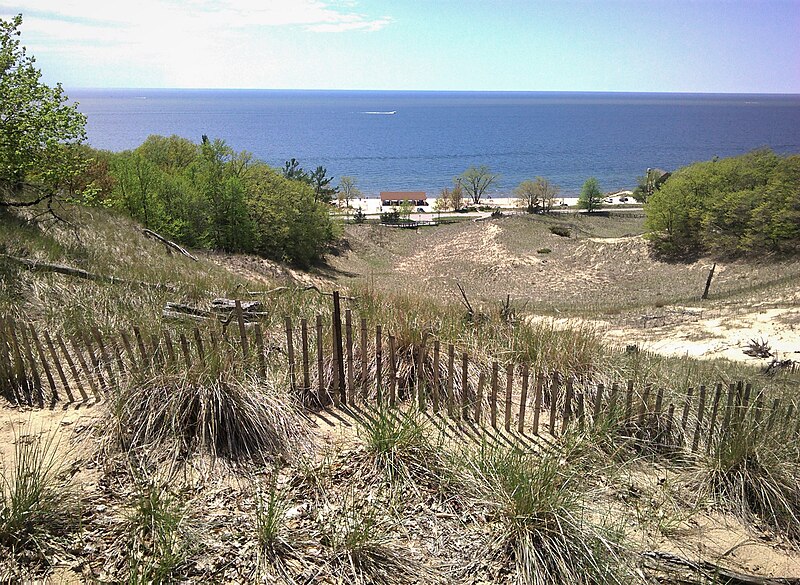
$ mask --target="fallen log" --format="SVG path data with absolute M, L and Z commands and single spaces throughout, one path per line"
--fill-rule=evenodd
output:
M 167 247 L 168 251 L 172 249 L 189 258 L 196 262 L 200 261 L 184 248 L 177 244 L 148 229 L 144 228 L 141 232 L 147 237 L 151 237 L 163 243 Z
M 89 272 L 85 270 L 65 265 L 53 263 L 48 263 L 37 260 L 2 254 L 0 257 L 12 263 L 34 272 L 43 272 L 56 273 L 101 283 L 133 285 L 160 290 L 165 290 L 172 291 L 176 289 L 171 285 L 163 283 L 151 283 L 120 278 L 112 276 L 101 275 Z
M 282 286 L 272 289 L 260 291 L 245 291 L 247 295 L 254 296 L 269 295 L 291 291 L 298 291 L 303 292 L 312 290 L 323 296 L 333 296 L 333 293 L 324 291 L 315 285 L 308 285 L 301 287 Z M 357 297 L 352 297 L 340 295 L 339 298 L 343 300 L 357 300 Z

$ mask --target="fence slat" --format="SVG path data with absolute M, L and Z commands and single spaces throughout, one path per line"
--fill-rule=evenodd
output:
M 333 291 L 333 313 L 332 317 L 333 327 L 334 361 L 336 383 L 334 386 L 334 392 L 338 393 L 339 402 L 344 406 L 347 400 L 346 391 L 345 364 L 345 359 L 343 347 L 341 308 L 339 291 Z
M 29 369 L 30 373 L 33 378 L 33 387 L 39 408 L 44 408 L 44 397 L 41 383 L 41 379 L 38 373 L 38 369 L 34 358 L 32 352 L 26 329 L 23 324 L 19 330 L 19 334 L 26 359 L 29 365 Z
M 585 413 L 584 409 L 585 407 L 585 403 L 584 392 L 578 392 L 577 395 L 577 418 L 579 429 L 583 430 L 585 422 Z
M 462 355 L 462 367 L 461 378 L 462 394 L 461 398 L 462 406 L 462 410 L 461 415 L 462 419 L 467 419 L 469 415 L 469 389 L 468 366 L 468 355 L 465 351 Z
M 537 437 L 539 434 L 539 428 L 540 414 L 543 398 L 544 380 L 545 376 L 543 372 L 539 372 L 536 376 L 535 385 L 535 397 L 533 419 L 533 434 Z
M 293 327 L 291 317 L 287 315 L 284 320 L 287 343 L 287 355 L 289 370 L 289 379 L 290 389 L 294 392 L 296 389 L 296 384 L 295 359 L 293 337 Z M 245 352 L 246 341 L 245 341 L 242 346 Z
M 686 432 L 686 429 L 690 407 L 692 397 L 694 392 L 694 388 L 690 387 L 687 391 L 686 398 L 684 404 L 683 412 L 681 420 L 681 425 L 682 431 Z
M 375 351 L 376 369 L 377 400 L 379 405 L 382 405 L 383 401 L 382 366 L 382 331 L 380 325 L 376 325 L 376 347 Z
M 67 349 L 67 347 L 63 339 L 60 334 L 56 334 L 56 341 L 68 365 L 73 377 L 73 381 L 82 397 L 82 401 L 88 401 L 88 396 L 82 384 L 81 384 L 79 372 L 74 362 Z
M 426 400 L 427 386 L 425 375 L 425 370 L 428 334 L 427 332 L 423 334 L 420 346 L 418 349 L 417 372 L 417 381 L 416 388 L 419 412 L 425 412 L 427 399 Z
M 172 340 L 171 336 L 168 330 L 164 329 L 162 333 L 164 338 L 167 355 L 170 364 L 175 365 L 176 363 L 176 357 Z
M 389 391 L 389 404 L 390 408 L 396 408 L 396 388 L 397 376 L 396 355 L 395 338 L 392 334 L 388 336 L 389 356 L 389 372 L 390 376 Z
M 550 401 L 549 408 L 550 406 L 549 419 L 549 432 L 551 436 L 555 436 L 555 431 L 557 407 L 557 402 L 560 384 L 560 376 L 558 372 L 554 372 L 551 383 L 550 394 Z
M 439 369 L 440 363 L 440 342 L 437 338 L 434 342 L 433 369 L 433 376 L 432 397 L 434 414 L 440 412 L 440 395 L 439 388 L 440 374 Z
M 301 335 L 302 357 L 303 379 L 303 387 L 306 391 L 310 390 L 310 379 L 309 356 L 308 331 L 308 323 L 306 318 L 301 318 Z
M 632 380 L 629 380 L 627 386 L 625 400 L 624 421 L 626 425 L 631 422 L 634 388 L 634 384 Z
M 316 328 L 316 344 L 318 379 L 318 400 L 321 405 L 325 406 L 327 404 L 326 395 L 326 387 L 324 377 L 323 350 L 323 330 L 322 315 L 316 315 L 315 330 Z
M 75 400 L 73 395 L 67 378 L 65 374 L 52 339 L 46 329 L 43 333 L 44 339 L 55 366 L 63 387 L 67 395 L 69 402 L 74 402 Z
M 351 309 L 347 309 L 345 313 L 346 350 L 347 372 L 347 402 L 353 406 L 355 398 L 354 384 L 353 345 L 352 318 L 352 313 Z
M 196 349 L 199 359 L 201 363 L 205 363 L 206 356 L 205 351 L 203 339 L 199 328 L 195 327 L 193 333 L 196 344 Z
M 117 385 L 113 370 L 111 357 L 107 350 L 101 334 L 97 327 L 92 327 L 91 331 L 93 339 L 96 342 L 99 349 L 99 354 L 98 359 L 101 360 L 107 374 L 110 387 L 116 387 Z
M 247 360 L 249 356 L 249 345 L 245 325 L 243 311 L 240 299 L 235 299 L 235 312 L 237 320 L 240 337 L 240 343 L 244 359 Z M 292 389 L 294 389 L 294 384 L 292 384 Z
M 494 361 L 492 365 L 491 390 L 490 401 L 490 423 L 493 428 L 497 428 L 497 409 L 498 387 L 498 383 L 499 365 L 497 361 Z
M 612 385 L 608 403 L 607 408 L 607 415 L 610 420 L 616 422 L 618 419 L 616 412 L 616 404 L 618 399 L 619 393 L 619 383 L 613 383 Z
M 266 363 L 264 343 L 263 335 L 260 323 L 256 322 L 254 326 L 256 345 L 256 351 L 258 356 L 259 370 L 260 375 L 262 378 L 266 377 Z M 216 337 L 214 336 L 212 330 L 212 346 L 215 346 Z
M 483 396 L 486 376 L 482 370 L 479 375 L 478 385 L 474 413 L 474 418 L 476 425 L 481 425 L 482 421 Z
M 729 387 L 724 415 L 723 420 L 721 427 L 721 432 L 725 432 L 730 424 L 731 418 L 733 415 L 733 411 L 736 393 L 736 387 L 734 383 L 730 383 Z
M 140 368 L 143 369 L 148 365 L 150 361 L 147 354 L 140 329 L 134 325 L 133 330 L 137 346 L 139 350 L 141 359 L 141 364 Z
M 592 415 L 593 419 L 593 425 L 596 426 L 599 420 L 602 406 L 602 401 L 604 390 L 604 385 L 601 383 L 596 386 L 596 391 Z
M 184 333 L 180 333 L 180 343 L 183 356 L 186 363 L 187 368 L 191 369 L 192 365 L 191 353 L 189 348 L 188 341 Z
M 17 394 L 17 399 L 18 403 L 22 403 L 24 398 L 28 405 L 32 407 L 33 401 L 33 393 L 25 372 L 25 367 L 20 342 L 13 322 L 8 324 L 8 332 L 10 336 L 12 352 L 14 360 L 14 366 L 13 366 L 15 381 L 14 387 Z
M 50 388 L 51 394 L 51 404 L 55 404 L 59 400 L 58 393 L 54 379 L 44 352 L 42 344 L 33 326 L 34 325 L 29 325 L 29 331 L 35 347 Z
M 697 417 L 696 426 L 692 444 L 692 451 L 696 452 L 699 445 L 699 441 L 702 430 L 702 425 L 704 417 L 706 394 L 706 385 L 701 385 L 699 389 L 699 395 Z
M 69 336 L 70 342 L 81 369 L 89 383 L 91 389 L 94 396 L 95 400 L 99 400 L 99 394 L 98 389 L 87 364 L 81 352 L 80 347 L 74 336 Z
M 455 349 L 453 345 L 449 343 L 448 350 L 447 388 L 447 413 L 448 417 L 453 418 L 454 416 L 454 361 Z
M 120 336 L 122 340 L 124 349 L 128 358 L 130 365 L 130 370 L 138 369 L 139 365 L 132 347 L 131 342 L 129 337 L 124 330 L 120 332 Z
M 367 402 L 369 381 L 368 370 L 368 331 L 366 318 L 361 318 L 360 326 L 361 334 L 361 343 L 360 347 L 361 355 L 361 395 L 363 402 Z
M 638 416 L 638 425 L 641 429 L 644 425 L 646 416 L 648 412 L 649 406 L 649 400 L 652 388 L 651 384 L 646 384 L 641 399 L 639 411 Z
M 780 398 L 774 398 L 772 404 L 767 422 L 767 432 L 771 431 L 776 420 L 780 405 Z
M 722 394 L 722 384 L 718 383 L 716 386 L 712 406 L 712 410 L 709 427 L 707 443 L 707 452 L 710 451 L 713 441 L 716 422 L 718 415 L 720 402 Z
M 518 415 L 518 420 L 517 429 L 518 433 L 524 434 L 525 415 L 528 391 L 529 379 L 529 366 L 526 362 L 523 367 L 522 374 L 522 382 L 520 404 Z
M 95 352 L 89 335 L 84 332 L 84 335 L 78 337 L 78 339 L 83 341 L 86 348 L 87 353 L 89 357 L 93 372 L 97 378 L 101 394 L 108 389 L 107 383 L 102 373 L 98 357 Z M 96 400 L 100 400 L 101 396 L 96 396 Z
M 506 369 L 506 386 L 505 393 L 504 416 L 504 427 L 507 432 L 509 432 L 511 427 L 512 411 L 512 396 L 514 376 L 514 368 L 513 364 L 507 364 Z
M 571 375 L 567 379 L 566 386 L 565 399 L 562 418 L 562 431 L 565 430 L 570 423 L 572 416 L 572 401 L 574 393 L 574 381 Z

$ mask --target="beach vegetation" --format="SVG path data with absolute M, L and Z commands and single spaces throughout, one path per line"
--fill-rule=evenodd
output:
M 455 183 L 461 187 L 474 205 L 479 205 L 488 188 L 499 179 L 499 175 L 492 173 L 486 165 L 477 166 L 470 167 L 455 179 Z
M 52 87 L 42 82 L 42 72 L 35 67 L 35 60 L 20 42 L 22 16 L 18 15 L 8 20 L 0 19 L 0 122 L 0 207 L 25 207 L 46 201 L 50 203 L 47 210 L 55 214 L 52 204 L 54 198 L 67 196 L 71 178 L 81 173 L 85 162 L 74 147 L 84 141 L 86 117 L 77 110 L 77 104 L 70 104 L 60 83 Z
M 638 203 L 644 203 L 657 191 L 661 188 L 661 187 L 671 175 L 671 173 L 658 169 L 648 168 L 643 176 L 637 177 L 637 187 L 632 191 L 632 196 Z
M 525 180 L 516 187 L 514 191 L 517 198 L 517 206 L 524 209 L 529 213 L 538 213 L 547 212 L 552 208 L 553 202 L 559 191 L 559 187 L 553 184 L 547 179 L 538 175 L 534 180 Z
M 593 212 L 601 206 L 603 198 L 603 195 L 599 187 L 597 179 L 592 177 L 584 181 L 578 201 L 578 207 L 585 210 L 589 213 Z
M 676 171 L 648 201 L 646 208 L 646 227 L 657 251 L 670 256 L 692 257 L 703 254 L 734 256 L 756 255 L 765 253 L 792 254 L 800 251 L 800 202 L 796 194 L 800 188 L 800 155 L 781 156 L 768 149 L 762 149 L 740 156 L 695 163 Z
M 341 207 L 343 203 L 345 208 L 349 208 L 351 201 L 362 196 L 360 189 L 358 188 L 356 178 L 349 176 L 344 176 L 340 178 L 338 190 L 338 199 Z

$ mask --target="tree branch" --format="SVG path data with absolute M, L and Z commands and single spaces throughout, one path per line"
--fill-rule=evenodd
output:
M 168 249 L 170 248 L 175 250 L 181 254 L 197 262 L 200 261 L 185 249 L 179 245 L 161 236 L 155 232 L 151 230 L 144 228 L 141 232 L 147 237 L 151 237 L 156 239 L 164 244 Z
M 124 279 L 112 276 L 108 276 L 91 273 L 82 269 L 60 264 L 48 263 L 27 258 L 22 258 L 0 253 L 0 258 L 34 272 L 45 272 L 56 273 L 101 283 L 134 285 L 161 290 L 175 291 L 175 287 L 171 285 L 162 283 L 153 283 Z

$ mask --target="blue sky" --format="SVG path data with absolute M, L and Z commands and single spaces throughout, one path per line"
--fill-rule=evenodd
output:
M 145 0 L 0 0 L 0 18 L 23 13 L 23 42 L 35 56 L 47 82 L 61 81 L 65 87 L 144 87 L 583 91 L 800 93 L 800 0 L 582 0 L 564 1 L 480 0 Z

